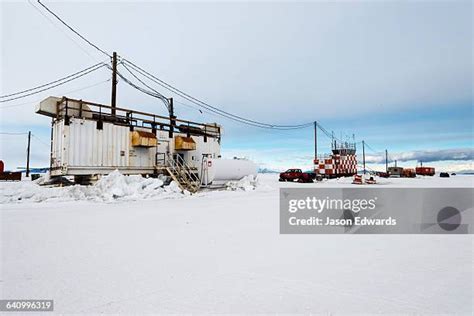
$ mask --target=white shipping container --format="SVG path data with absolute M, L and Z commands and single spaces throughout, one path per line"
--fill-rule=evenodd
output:
M 65 120 L 56 121 L 53 128 L 52 175 L 75 175 L 100 173 L 105 174 L 117 169 L 124 173 L 148 173 L 154 170 L 156 147 L 147 148 L 131 146 L 131 137 L 129 127 L 103 122 L 103 129 L 97 129 L 97 122 L 89 120 L 71 118 L 69 125 L 65 125 Z

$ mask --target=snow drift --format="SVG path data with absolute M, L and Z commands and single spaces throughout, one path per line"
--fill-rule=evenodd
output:
M 65 187 L 48 187 L 40 186 L 41 178 L 38 183 L 25 181 L 14 183 L 3 183 L 0 187 L 0 203 L 36 202 L 53 201 L 64 201 L 85 200 L 101 202 L 111 202 L 119 200 L 132 200 L 182 196 L 181 190 L 175 182 L 171 182 L 168 186 L 164 186 L 164 180 L 157 178 L 144 178 L 138 175 L 126 176 L 122 175 L 119 171 L 115 171 L 101 178 L 95 185 L 89 186 L 85 186 L 77 185 Z
M 33 182 L 26 181 L 18 182 L 0 183 L 0 203 L 4 204 L 11 203 L 38 202 L 53 201 L 57 202 L 62 201 L 84 201 L 107 202 L 128 201 L 148 199 L 179 198 L 190 194 L 186 191 L 183 193 L 176 182 L 172 181 L 170 184 L 165 186 L 163 178 L 145 178 L 139 175 L 135 175 L 125 176 L 117 170 L 103 177 L 97 182 L 91 186 L 76 185 L 63 187 L 49 187 L 39 185 L 45 182 L 43 177 Z M 238 181 L 231 181 L 226 184 L 226 188 L 233 191 L 237 190 L 250 191 L 255 189 L 258 182 L 253 176 L 248 176 Z
M 256 177 L 252 175 L 248 175 L 237 181 L 230 181 L 226 183 L 226 189 L 229 190 L 234 191 L 238 190 L 249 191 L 255 190 L 258 184 L 258 181 Z

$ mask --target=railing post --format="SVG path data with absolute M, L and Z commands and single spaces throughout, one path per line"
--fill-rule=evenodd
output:
M 82 114 L 83 104 L 82 98 L 79 102 L 79 117 L 82 118 Z
M 102 130 L 103 129 L 102 112 L 102 106 L 99 105 L 99 121 L 98 119 L 96 127 L 98 130 Z
M 66 99 L 65 110 L 64 124 L 67 125 L 69 125 L 70 121 L 69 123 L 68 108 L 68 99 Z

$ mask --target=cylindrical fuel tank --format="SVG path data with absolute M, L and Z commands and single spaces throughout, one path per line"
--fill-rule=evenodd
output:
M 250 175 L 257 176 L 257 165 L 253 162 L 248 160 L 242 159 L 218 159 L 206 158 L 206 160 L 204 163 L 204 171 L 202 181 L 203 184 L 208 184 L 218 182 L 225 182 L 235 180 L 239 180 L 246 176 Z

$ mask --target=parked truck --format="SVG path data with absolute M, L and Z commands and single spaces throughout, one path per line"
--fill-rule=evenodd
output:
M 280 173 L 279 181 L 286 181 L 308 183 L 313 182 L 315 178 L 316 174 L 313 172 L 304 172 L 300 169 L 289 169 L 284 172 Z

